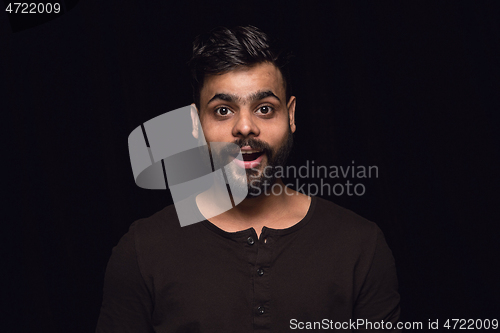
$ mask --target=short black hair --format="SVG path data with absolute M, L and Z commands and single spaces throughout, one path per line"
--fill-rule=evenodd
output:
M 203 86 L 206 75 L 223 74 L 240 67 L 250 67 L 256 64 L 264 62 L 269 62 L 275 65 L 280 71 L 283 76 L 286 94 L 286 100 L 288 101 L 291 95 L 291 83 L 288 65 L 291 57 L 291 53 L 286 51 L 278 44 L 278 40 L 274 39 L 254 26 L 249 25 L 231 28 L 221 27 L 214 28 L 210 32 L 197 36 L 193 43 L 193 54 L 188 64 L 191 74 L 191 81 L 193 89 L 193 97 L 198 110 L 200 109 L 200 92 Z

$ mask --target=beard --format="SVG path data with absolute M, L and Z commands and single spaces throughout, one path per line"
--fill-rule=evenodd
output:
M 241 187 L 246 186 L 247 192 L 247 198 L 252 198 L 257 197 L 263 193 L 269 193 L 270 188 L 275 184 L 277 180 L 276 175 L 279 168 L 283 168 L 285 165 L 293 145 L 293 136 L 290 127 L 284 142 L 278 148 L 273 150 L 267 143 L 260 140 L 252 139 L 239 139 L 234 142 L 238 147 L 249 146 L 253 149 L 262 150 L 264 155 L 266 156 L 266 164 L 261 163 L 257 168 L 245 169 L 246 175 L 245 174 L 246 182 L 242 179 L 241 171 L 238 176 L 233 172 L 226 173 L 227 178 L 235 185 Z
M 248 139 L 238 139 L 232 143 L 212 142 L 207 142 L 209 154 L 211 161 L 205 158 L 205 163 L 212 164 L 213 170 L 222 169 L 222 175 L 216 174 L 219 183 L 226 184 L 227 190 L 232 196 L 234 200 L 239 202 L 244 198 L 254 198 L 259 196 L 263 193 L 268 193 L 271 188 L 277 181 L 276 175 L 278 169 L 284 167 L 293 145 L 293 134 L 289 126 L 286 138 L 280 146 L 274 149 L 266 142 L 252 138 Z M 244 169 L 230 162 L 236 158 L 240 152 L 240 147 L 249 146 L 253 149 L 261 151 L 266 156 L 265 163 L 261 163 L 257 168 Z M 243 193 L 247 193 L 245 197 Z

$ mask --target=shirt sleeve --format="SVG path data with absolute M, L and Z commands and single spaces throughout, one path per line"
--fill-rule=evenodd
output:
M 392 253 L 387 244 L 381 230 L 377 227 L 377 237 L 371 265 L 358 297 L 355 304 L 354 315 L 354 320 L 364 320 L 366 323 L 360 331 L 367 332 L 378 332 L 382 331 L 387 332 L 401 332 L 397 327 L 397 323 L 400 313 L 400 297 L 398 291 L 398 283 L 395 264 Z M 385 330 L 375 326 L 383 322 Z M 387 329 L 389 321 L 393 329 Z M 370 322 L 375 325 L 370 326 Z
M 103 291 L 103 300 L 97 325 L 96 333 L 147 333 L 154 332 L 151 322 L 151 316 L 153 308 L 153 304 L 151 296 L 140 271 L 135 246 L 135 239 L 134 230 L 137 222 L 131 225 L 129 232 L 122 237 L 117 246 L 113 248 L 112 253 L 106 269 Z

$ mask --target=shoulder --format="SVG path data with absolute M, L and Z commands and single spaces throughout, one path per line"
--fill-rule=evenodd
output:
M 137 245 L 144 245 L 153 246 L 157 243 L 173 242 L 180 239 L 194 230 L 199 229 L 201 223 L 197 223 L 182 227 L 180 223 L 175 205 L 169 205 L 149 217 L 140 219 L 131 224 L 129 233 L 133 233 Z
M 188 237 L 198 236 L 204 229 L 200 222 L 185 226 L 181 226 L 178 215 L 177 206 L 172 204 L 163 208 L 159 211 L 148 217 L 137 220 L 131 224 L 128 233 L 123 237 L 132 239 L 138 254 L 148 252 L 156 248 L 161 249 L 176 247 Z
M 137 220 L 131 224 L 130 228 L 134 233 L 137 236 L 135 237 L 148 234 L 157 234 L 158 232 L 171 231 L 175 231 L 180 226 L 174 205 L 169 205 L 157 212 L 148 217 Z
M 354 263 L 360 267 L 363 267 L 365 274 L 373 262 L 376 261 L 381 265 L 394 265 L 394 259 L 381 230 L 375 223 L 364 218 L 350 210 L 322 198 L 317 198 L 316 206 L 310 226 L 316 226 L 315 228 L 311 228 L 314 232 L 315 239 L 324 247 L 335 253 L 340 254 L 336 257 Z
M 315 216 L 329 221 L 331 225 L 350 228 L 361 231 L 364 230 L 372 230 L 378 229 L 377 225 L 373 222 L 363 217 L 348 209 L 342 207 L 328 200 L 316 196 Z
M 199 223 L 181 227 L 176 210 L 175 205 L 170 205 L 146 218 L 140 219 L 131 224 L 129 231 L 122 237 L 122 241 L 128 239 L 129 246 L 132 247 L 142 272 L 146 275 L 150 267 L 156 267 L 159 261 L 171 260 L 183 253 L 184 249 L 191 244 L 196 244 L 196 242 L 203 238 L 206 233 L 206 227 Z
M 315 205 L 311 223 L 314 226 L 323 233 L 334 236 L 337 239 L 341 239 L 348 240 L 355 243 L 362 243 L 366 242 L 371 243 L 375 242 L 378 237 L 383 236 L 379 228 L 376 224 L 348 209 L 342 207 L 328 200 L 319 197 L 315 197 Z

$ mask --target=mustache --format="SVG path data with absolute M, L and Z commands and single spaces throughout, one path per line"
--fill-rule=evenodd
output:
M 266 153 L 272 150 L 271 149 L 270 145 L 263 141 L 251 138 L 247 139 L 239 139 L 234 142 L 234 144 L 241 148 L 245 146 L 250 146 L 252 149 L 264 151 L 262 152 Z
M 233 144 L 220 145 L 216 145 L 217 148 L 213 149 L 212 145 L 208 142 L 209 149 L 212 155 L 213 160 L 221 162 L 216 164 L 225 165 L 228 158 L 229 159 L 233 159 L 237 158 L 241 148 L 245 146 L 249 146 L 253 149 L 262 151 L 266 155 L 271 158 L 272 154 L 272 149 L 269 144 L 263 141 L 251 138 L 249 139 L 238 139 L 233 142 Z

